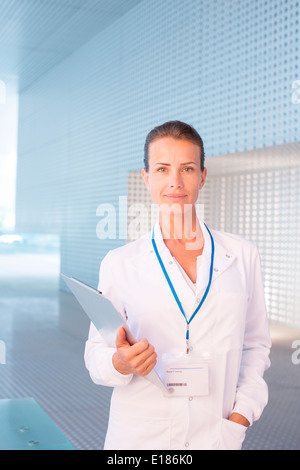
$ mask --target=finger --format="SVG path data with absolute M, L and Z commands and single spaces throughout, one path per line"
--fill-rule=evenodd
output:
M 125 328 L 124 330 L 123 326 L 119 328 L 118 327 L 116 339 L 115 343 L 117 348 L 123 347 L 126 346 L 130 346 L 130 345 L 127 340 Z
M 156 361 L 157 357 L 157 355 L 155 352 L 154 347 L 150 345 L 147 349 L 147 350 L 137 356 L 134 357 L 131 361 L 131 365 L 135 371 L 140 372 L 147 368 L 149 364 L 151 364 Z
M 142 374 L 144 376 L 148 375 L 155 366 L 157 362 L 156 358 L 154 361 L 149 364 Z
M 148 374 L 155 366 L 157 362 L 157 357 L 156 353 L 153 353 L 150 357 L 146 358 L 148 359 L 142 363 L 139 367 L 135 369 L 135 373 L 139 375 L 144 376 Z
M 143 339 L 131 346 L 131 351 L 132 357 L 135 356 L 139 355 L 146 351 L 148 349 L 149 345 L 148 341 L 145 339 Z

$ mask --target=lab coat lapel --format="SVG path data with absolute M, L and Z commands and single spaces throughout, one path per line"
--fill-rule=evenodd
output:
M 228 269 L 232 264 L 236 258 L 236 257 L 232 252 L 228 250 L 214 238 L 215 248 L 215 257 L 213 271 L 212 283 Z
M 209 276 L 211 263 L 211 259 L 212 243 L 207 229 L 203 221 L 199 220 L 200 224 L 204 237 L 204 248 L 200 264 L 197 271 L 197 276 L 196 295 L 198 296 L 202 294 L 205 290 L 208 284 L 209 280 Z M 226 270 L 228 269 L 235 259 L 235 255 L 227 250 L 220 242 L 216 236 L 215 237 L 214 231 L 211 231 L 213 237 L 214 243 L 214 255 L 213 268 L 212 285 L 217 278 Z

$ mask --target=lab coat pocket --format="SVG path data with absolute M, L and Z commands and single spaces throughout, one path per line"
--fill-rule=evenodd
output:
M 222 419 L 221 424 L 221 432 L 219 446 L 219 450 L 240 450 L 244 441 L 246 434 L 247 427 L 235 422 L 231 421 L 227 419 Z
M 170 449 L 170 423 L 169 419 L 151 416 L 137 416 L 133 414 L 113 410 L 110 414 L 107 434 L 104 449 L 107 450 L 152 450 L 156 449 L 161 450 L 165 450 Z

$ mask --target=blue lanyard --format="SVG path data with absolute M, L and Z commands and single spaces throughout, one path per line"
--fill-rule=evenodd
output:
M 209 280 L 206 289 L 202 298 L 199 304 L 193 313 L 189 320 L 187 318 L 177 294 L 168 274 L 161 258 L 158 251 L 156 243 L 154 237 L 154 227 L 152 234 L 152 244 L 157 257 L 165 277 L 168 283 L 173 295 L 180 310 L 186 321 L 187 327 L 186 335 L 187 351 L 188 354 L 189 350 L 189 325 L 190 323 L 198 312 L 203 304 L 208 294 L 211 285 L 213 272 L 214 252 L 215 251 L 214 246 L 214 241 L 211 233 L 206 224 L 204 224 L 210 236 L 211 242 L 211 259 L 209 276 Z

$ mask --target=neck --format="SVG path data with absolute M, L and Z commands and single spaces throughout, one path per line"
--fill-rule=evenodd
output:
M 159 222 L 162 234 L 164 239 L 175 240 L 182 244 L 194 242 L 196 240 L 200 238 L 202 239 L 202 233 L 200 225 L 196 215 L 195 207 L 193 206 L 191 211 L 184 211 L 184 213 L 164 212 L 160 212 L 159 217 Z

